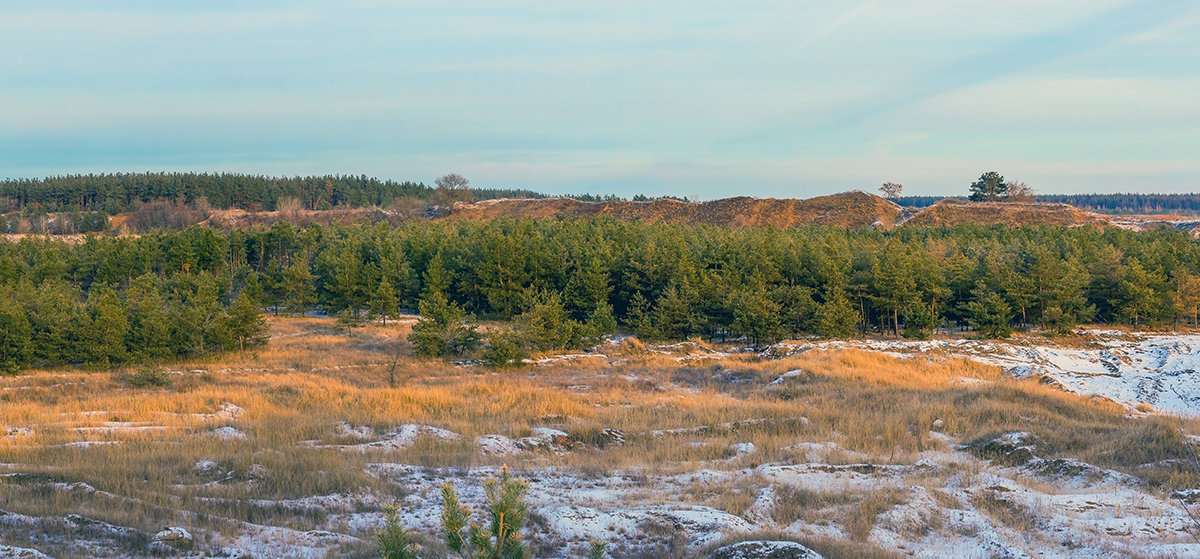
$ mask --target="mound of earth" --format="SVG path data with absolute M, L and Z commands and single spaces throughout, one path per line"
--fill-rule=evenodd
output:
M 989 225 L 998 224 L 1018 226 L 1023 225 L 1073 226 L 1100 224 L 1105 225 L 1111 223 L 1104 216 L 1084 211 L 1067 204 L 1057 203 L 1011 202 L 970 202 L 954 199 L 945 199 L 916 213 L 903 223 L 920 226 L 950 226 L 964 224 L 974 224 Z
M 472 204 L 456 206 L 448 219 L 484 220 L 506 217 L 527 217 L 543 219 L 564 216 L 586 218 L 606 216 L 624 220 L 640 220 L 649 222 L 688 225 L 702 224 L 731 227 L 774 227 L 783 228 L 807 225 L 823 225 L 855 228 L 868 227 L 890 227 L 896 224 L 901 208 L 892 202 L 865 192 L 855 191 L 807 199 L 786 199 L 738 197 L 695 203 L 673 200 L 586 202 L 568 198 L 487 200 Z

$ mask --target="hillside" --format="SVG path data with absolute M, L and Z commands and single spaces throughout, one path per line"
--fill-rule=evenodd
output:
M 878 226 L 890 227 L 894 225 L 901 213 L 900 207 L 882 198 L 860 191 L 804 199 L 761 199 L 743 196 L 698 203 L 690 203 L 667 199 L 638 202 L 627 201 L 585 202 L 567 198 L 490 200 L 456 207 L 449 219 L 485 220 L 500 217 L 521 217 L 550 218 L 560 216 L 590 217 L 609 216 L 617 219 L 688 225 L 699 224 L 738 227 L 758 227 L 771 226 L 783 228 L 807 225 L 826 225 L 856 228 Z
M 1066 204 L 1034 202 L 967 202 L 955 199 L 945 199 L 916 213 L 904 223 L 917 226 L 950 226 L 964 224 L 980 224 L 1072 226 L 1099 224 L 1111 224 L 1107 217 L 1084 211 Z
M 738 197 L 695 203 L 666 199 L 638 202 L 623 201 L 585 202 L 567 198 L 489 200 L 456 207 L 448 218 L 454 220 L 487 220 L 503 217 L 555 218 L 560 216 L 583 217 L 608 216 L 619 219 L 675 224 L 700 224 L 735 227 L 772 227 L 784 228 L 809 225 L 824 225 L 854 228 L 873 227 L 889 228 L 901 224 L 920 226 L 946 226 L 972 223 L 981 224 L 1072 226 L 1113 223 L 1107 217 L 1077 209 L 1066 204 L 1031 202 L 968 202 L 948 198 L 912 214 L 886 199 L 861 191 L 850 192 L 806 199 L 786 199 Z

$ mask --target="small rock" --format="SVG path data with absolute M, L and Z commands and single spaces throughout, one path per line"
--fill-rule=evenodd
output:
M 225 426 L 213 430 L 208 433 L 211 435 L 226 440 L 239 440 L 246 439 L 247 435 L 236 428 L 231 426 Z
M 1018 466 L 1026 464 L 1035 458 L 1034 452 L 1036 447 L 1034 436 L 1026 432 L 1009 432 L 990 440 L 982 439 L 967 445 L 967 450 L 983 459 L 989 459 L 998 464 L 1008 466 Z
M 742 542 L 721 547 L 712 552 L 711 559 L 823 559 L 820 554 L 798 543 L 785 541 L 776 541 L 757 540 Z
M 200 460 L 195 463 L 193 469 L 198 472 L 207 473 L 215 470 L 218 468 L 218 464 L 214 461 L 210 460 Z
M 189 550 L 193 547 L 194 541 L 192 536 L 186 529 L 179 527 L 169 527 L 153 535 L 153 541 L 161 542 L 173 548 L 181 550 Z
M 933 429 L 939 429 L 939 430 L 944 427 L 944 421 L 940 419 L 936 419 L 932 424 Z
M 740 443 L 736 443 L 728 447 L 738 456 L 750 454 L 756 451 L 756 447 L 753 443 L 747 442 Z

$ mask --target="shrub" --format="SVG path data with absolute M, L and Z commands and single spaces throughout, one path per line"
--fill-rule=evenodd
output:
M 164 373 L 155 369 L 146 368 L 142 368 L 131 374 L 127 375 L 126 380 L 132 386 L 137 388 L 150 387 L 165 387 L 171 385 L 171 379 Z

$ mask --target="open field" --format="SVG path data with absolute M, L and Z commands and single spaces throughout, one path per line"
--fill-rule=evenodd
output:
M 543 356 L 533 366 L 499 371 L 476 365 L 392 359 L 411 322 L 367 326 L 348 335 L 330 318 L 276 318 L 266 349 L 149 370 L 52 370 L 0 379 L 0 545 L 38 550 L 53 557 L 109 557 L 184 554 L 151 538 L 167 526 L 185 527 L 194 537 L 192 556 L 317 557 L 372 556 L 385 504 L 400 504 L 410 528 L 432 534 L 440 511 L 436 486 L 451 480 L 470 504 L 482 499 L 479 481 L 505 464 L 529 480 L 534 515 L 528 536 L 536 557 L 579 557 L 589 539 L 607 539 L 612 557 L 689 557 L 726 540 L 764 538 L 800 540 L 828 557 L 956 556 L 1186 557 L 1200 552 L 1181 502 L 1192 502 L 1200 474 L 1187 465 L 1186 437 L 1200 433 L 1198 420 L 1136 412 L 1108 400 L 1083 398 L 1031 379 L 1015 379 L 998 367 L 933 350 L 902 355 L 846 346 L 812 348 L 784 357 L 693 342 L 649 347 L 631 339 L 603 345 L 593 353 Z

